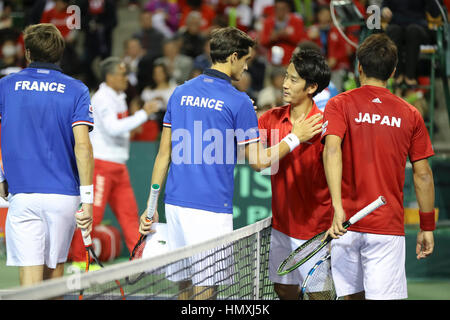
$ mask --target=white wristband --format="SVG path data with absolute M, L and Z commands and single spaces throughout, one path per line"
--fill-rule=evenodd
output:
M 296 135 L 292 133 L 290 133 L 281 140 L 287 143 L 289 147 L 291 152 L 297 147 L 300 145 L 300 141 Z
M 91 204 L 93 203 L 94 195 L 93 185 L 90 185 L 86 186 L 80 186 L 80 202 L 82 203 Z
M 6 180 L 4 174 L 3 175 L 3 171 L 0 167 L 0 183 Z

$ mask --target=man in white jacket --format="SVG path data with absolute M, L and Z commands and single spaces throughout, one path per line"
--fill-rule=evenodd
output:
M 111 57 L 104 60 L 101 64 L 101 74 L 103 82 L 92 98 L 93 115 L 97 125 L 90 135 L 93 147 L 95 163 L 94 172 L 94 201 L 93 226 L 99 225 L 103 218 L 106 205 L 108 203 L 120 224 L 126 245 L 130 253 L 139 237 L 138 231 L 139 227 L 138 207 L 132 188 L 126 163 L 129 157 L 130 131 L 145 123 L 156 110 L 157 106 L 152 102 L 146 103 L 143 108 L 132 115 L 128 114 L 125 91 L 128 83 L 125 64 L 119 58 Z M 72 261 L 77 262 L 84 262 L 85 256 L 81 234 L 78 230 L 74 236 L 72 243 Z

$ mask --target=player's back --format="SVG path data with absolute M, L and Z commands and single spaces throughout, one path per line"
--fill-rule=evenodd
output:
M 382 194 L 386 197 L 388 205 L 381 208 L 359 223 L 355 230 L 367 232 L 390 234 L 404 234 L 403 217 L 403 190 L 405 175 L 405 168 L 408 155 L 413 162 L 432 155 L 431 145 L 427 143 L 428 135 L 421 116 L 417 109 L 393 94 L 386 88 L 367 85 L 341 94 L 331 100 L 325 109 L 326 119 L 324 133 L 331 134 L 337 133 L 341 130 L 336 128 L 333 122 L 335 117 L 341 117 L 341 122 L 346 124 L 346 130 L 343 136 L 342 149 L 343 159 L 342 190 L 343 204 L 347 214 L 352 215 Z
M 234 182 L 233 175 L 236 158 L 236 142 L 244 142 L 258 137 L 256 116 L 250 99 L 246 94 L 238 91 L 234 88 L 229 80 L 208 74 L 203 74 L 178 87 L 170 98 L 164 122 L 164 126 L 170 126 L 172 134 L 172 163 L 170 168 L 166 190 L 166 202 L 176 205 L 218 212 L 231 213 Z M 252 129 L 251 133 L 246 131 Z
M 2 123 L 2 157 L 11 193 L 28 192 L 55 193 L 78 195 L 78 177 L 73 177 L 77 172 L 76 162 L 74 156 L 74 139 L 72 126 L 87 120 L 85 124 L 92 125 L 92 120 L 86 119 L 86 114 L 82 115 L 77 107 L 83 104 L 89 106 L 89 93 L 87 88 L 79 81 L 65 75 L 47 64 L 34 64 L 18 73 L 3 78 L 0 83 L 0 96 Z

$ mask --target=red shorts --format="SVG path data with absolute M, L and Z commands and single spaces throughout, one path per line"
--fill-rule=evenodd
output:
M 96 159 L 94 170 L 94 195 L 93 218 L 93 227 L 100 224 L 103 220 L 106 204 L 109 204 L 119 223 L 127 248 L 131 252 L 139 237 L 139 215 L 138 208 L 134 193 L 131 184 L 128 170 L 125 164 L 122 164 L 106 161 Z M 70 256 L 71 260 L 76 261 L 84 261 L 85 257 L 85 251 L 80 230 L 78 228 L 74 235 L 72 242 Z

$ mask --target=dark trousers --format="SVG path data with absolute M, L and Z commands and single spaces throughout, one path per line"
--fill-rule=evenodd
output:
M 393 40 L 397 47 L 398 51 L 398 62 L 396 76 L 400 75 L 404 75 L 408 78 L 415 79 L 416 77 L 417 64 L 419 59 L 420 51 L 420 45 L 429 43 L 430 39 L 430 36 L 426 28 L 417 24 L 412 24 L 407 26 L 391 25 L 388 26 L 386 32 L 389 37 Z

